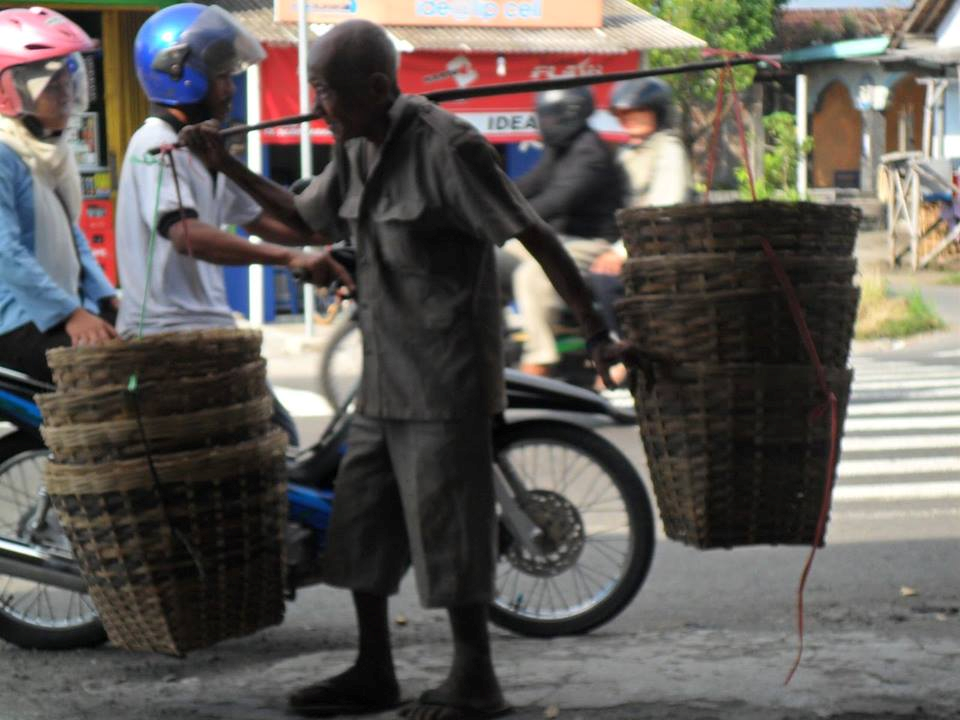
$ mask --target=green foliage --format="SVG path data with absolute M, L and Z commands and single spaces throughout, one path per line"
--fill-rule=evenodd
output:
M 758 199 L 776 198 L 791 201 L 800 200 L 795 184 L 798 162 L 801 154 L 806 155 L 811 152 L 814 140 L 808 136 L 801 148 L 796 141 L 795 117 L 789 112 L 777 112 L 764 117 L 763 122 L 766 138 L 765 150 L 763 158 L 763 177 L 756 185 Z M 749 179 L 745 168 L 740 167 L 735 170 L 741 197 L 750 199 Z
M 943 276 L 940 281 L 940 284 L 960 286 L 960 272 L 952 272 Z
M 878 276 L 866 276 L 861 283 L 861 298 L 858 310 L 855 334 L 858 339 L 899 338 L 944 328 L 944 322 L 936 312 L 925 300 L 919 290 L 915 289 L 904 297 L 895 295 L 891 292 L 886 278 Z
M 709 47 L 740 52 L 752 51 L 762 47 L 773 38 L 775 30 L 774 22 L 776 10 L 787 0 L 630 0 L 637 6 L 704 40 Z M 697 102 L 709 101 L 716 96 L 716 73 L 669 77 L 681 105 L 689 106 Z M 698 50 L 688 51 L 651 51 L 651 66 L 658 67 L 694 61 L 701 55 Z M 756 71 L 752 66 L 734 68 L 736 86 L 740 91 L 752 83 Z

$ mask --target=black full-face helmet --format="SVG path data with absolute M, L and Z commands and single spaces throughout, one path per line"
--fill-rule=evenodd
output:
M 536 100 L 536 112 L 541 135 L 546 145 L 564 147 L 587 126 L 587 121 L 594 110 L 594 103 L 592 93 L 588 87 L 582 86 L 571 88 L 546 91 L 538 94 Z
M 637 110 L 650 110 L 656 114 L 658 129 L 669 125 L 670 116 L 672 105 L 672 90 L 666 82 L 656 78 L 640 78 L 618 82 L 614 85 L 611 96 L 610 112 Z

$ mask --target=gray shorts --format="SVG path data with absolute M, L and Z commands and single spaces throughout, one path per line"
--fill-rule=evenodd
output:
M 496 560 L 494 495 L 492 476 L 491 420 L 488 416 L 452 421 L 427 422 L 377 419 L 357 414 L 353 419 L 348 438 L 348 449 L 338 475 L 324 563 L 324 580 L 331 585 L 379 595 L 393 595 L 412 560 L 422 604 L 427 607 L 452 607 L 491 601 Z

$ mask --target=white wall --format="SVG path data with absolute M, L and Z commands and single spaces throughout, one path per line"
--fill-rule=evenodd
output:
M 954 2 L 943 21 L 936 31 L 936 42 L 939 47 L 956 47 L 960 46 L 960 2 Z

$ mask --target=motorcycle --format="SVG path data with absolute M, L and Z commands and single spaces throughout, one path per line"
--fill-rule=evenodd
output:
M 507 370 L 508 410 L 534 411 L 535 417 L 518 420 L 500 417 L 494 427 L 494 478 L 499 518 L 499 549 L 495 598 L 489 610 L 493 623 L 522 635 L 546 637 L 587 632 L 612 619 L 629 604 L 644 583 L 654 552 L 654 519 L 648 494 L 635 468 L 620 450 L 593 430 L 568 418 L 573 415 L 623 422 L 631 420 L 595 393 L 554 381 Z M 0 367 L 0 428 L 5 422 L 7 431 L 0 439 L 0 638 L 25 648 L 64 649 L 98 645 L 107 639 L 69 544 L 43 485 L 43 471 L 50 458 L 39 431 L 42 418 L 32 396 L 55 388 Z M 320 582 L 326 532 L 335 492 L 334 480 L 343 454 L 352 413 L 352 395 L 341 402 L 320 440 L 288 461 L 287 596 L 294 600 L 298 588 Z

